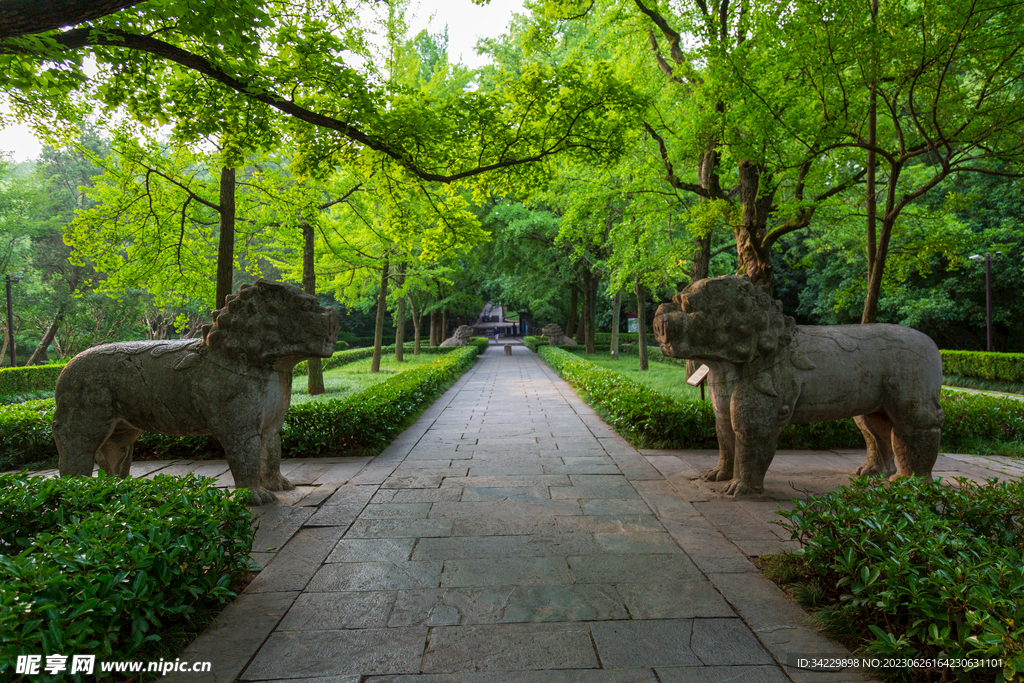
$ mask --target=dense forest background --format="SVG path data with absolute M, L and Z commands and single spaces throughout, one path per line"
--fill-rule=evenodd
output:
M 490 302 L 500 302 L 536 327 L 554 321 L 585 342 L 641 307 L 649 323 L 657 306 L 696 278 L 740 272 L 774 293 L 800 324 L 898 323 L 923 330 L 945 349 L 985 349 L 985 267 L 974 255 L 1000 254 L 992 264 L 994 351 L 1024 352 L 1020 293 L 1024 288 L 1024 125 L 1020 108 L 1024 71 L 1017 35 L 1024 10 L 1016 4 L 896 3 L 742 4 L 537 1 L 515 19 L 501 38 L 480 43 L 491 63 L 473 71 L 448 59 L 446 30 L 409 34 L 407 5 L 368 3 L 356 13 L 330 2 L 313 2 L 285 11 L 247 0 L 231 10 L 205 7 L 210 22 L 234 22 L 243 10 L 258 18 L 252 29 L 239 19 L 216 35 L 176 22 L 171 0 L 153 0 L 100 20 L 131 36 L 160 25 L 167 44 L 189 49 L 222 69 L 212 76 L 145 44 L 110 46 L 100 32 L 78 45 L 59 30 L 54 44 L 0 43 L 7 70 L 0 84 L 16 117 L 33 123 L 49 143 L 37 160 L 0 164 L 0 272 L 18 277 L 10 288 L 19 364 L 67 358 L 89 346 L 116 340 L 193 336 L 225 293 L 259 277 L 292 281 L 342 309 L 342 339 L 373 336 L 378 305 L 386 309 L 386 336 L 401 319 L 435 341 Z M 238 88 L 239 73 L 269 91 L 290 83 L 289 110 L 254 86 Z M 228 31 L 255 31 L 255 46 L 223 40 Z M 10 362 L 6 316 L 2 316 L 4 363 Z M 81 71 L 83 54 L 98 66 Z

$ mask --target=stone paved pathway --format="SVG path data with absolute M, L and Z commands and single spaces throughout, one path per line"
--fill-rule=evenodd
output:
M 562 683 L 861 681 L 856 672 L 809 672 L 786 665 L 794 654 L 843 655 L 845 650 L 811 630 L 804 612 L 758 572 L 748 557 L 781 550 L 791 542 L 775 522 L 776 497 L 785 502 L 802 490 L 826 490 L 846 479 L 864 452 L 781 452 L 769 474 L 767 498 L 735 502 L 690 479 L 715 455 L 706 451 L 643 451 L 630 447 L 531 351 L 518 345 L 508 357 L 499 346 L 489 349 L 466 375 L 385 451 L 374 459 L 288 462 L 288 476 L 302 485 L 279 505 L 263 507 L 253 557 L 266 567 L 249 587 L 184 654 L 182 660 L 213 662 L 211 675 L 172 675 L 170 680 L 368 682 L 384 681 Z M 986 465 L 945 458 L 940 468 L 975 467 L 980 478 Z M 231 476 L 213 463 L 198 465 L 217 477 Z

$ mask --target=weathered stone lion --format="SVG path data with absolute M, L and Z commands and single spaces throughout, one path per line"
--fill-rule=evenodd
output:
M 560 325 L 553 323 L 546 326 L 542 330 L 542 337 L 547 337 L 549 345 L 557 346 L 566 345 L 577 345 L 577 342 L 570 337 L 566 336 Z
M 338 329 L 338 312 L 320 306 L 316 298 L 291 285 L 261 280 L 251 286 L 242 286 L 236 295 L 227 297 L 226 306 L 212 312 L 213 324 L 203 326 L 203 338 L 188 340 L 123 342 L 94 347 L 79 354 L 62 370 L 55 388 L 56 411 L 53 426 L 61 476 L 91 475 L 95 461 L 108 475 L 128 476 L 135 442 L 143 430 L 177 436 L 214 435 L 223 447 L 236 486 L 250 489 L 252 504 L 264 504 L 277 500 L 270 491 L 295 488 L 280 474 L 280 429 L 289 406 L 293 365 L 306 358 L 331 356 Z
M 440 344 L 440 346 L 466 346 L 471 338 L 473 337 L 473 328 L 466 325 L 460 325 L 455 331 L 451 337 Z
M 774 456 L 779 433 L 786 424 L 817 422 L 853 417 L 866 438 L 868 457 L 856 474 L 884 473 L 895 476 L 929 476 L 937 457 L 943 416 L 939 401 L 943 365 L 937 347 L 926 335 L 907 327 L 885 324 L 830 326 L 798 326 L 781 312 L 782 306 L 744 277 L 726 276 L 696 282 L 659 307 L 652 325 L 664 355 L 700 361 L 710 367 L 708 382 L 715 412 L 720 454 L 718 465 L 703 476 L 708 481 L 731 480 L 726 493 L 762 492 L 764 476 Z M 895 475 L 893 457 L 899 467 Z

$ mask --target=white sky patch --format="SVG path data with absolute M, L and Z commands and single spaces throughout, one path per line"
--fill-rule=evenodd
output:
M 523 13 L 522 0 L 492 0 L 489 5 L 479 6 L 467 0 L 422 0 L 415 8 L 417 16 L 410 26 L 410 32 L 413 36 L 425 27 L 432 33 L 440 33 L 447 23 L 449 42 L 449 58 L 452 63 L 461 61 L 466 67 L 477 68 L 486 64 L 486 59 L 475 52 L 475 46 L 480 38 L 495 38 L 505 33 L 514 13 Z
M 492 0 L 488 6 L 477 6 L 469 0 L 422 0 L 411 8 L 418 15 L 410 23 L 410 34 L 414 35 L 425 27 L 432 33 L 440 33 L 447 24 L 449 41 L 449 57 L 452 62 L 461 61 L 466 67 L 475 68 L 483 65 L 486 60 L 475 52 L 474 47 L 479 39 L 497 37 L 504 33 L 514 13 L 523 11 L 522 0 Z M 26 125 L 12 125 L 0 130 L 0 153 L 7 153 L 16 162 L 37 158 L 41 152 L 42 145 Z

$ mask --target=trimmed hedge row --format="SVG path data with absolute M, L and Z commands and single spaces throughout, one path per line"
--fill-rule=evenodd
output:
M 539 352 L 545 362 L 576 389 L 587 402 L 599 410 L 618 432 L 640 447 L 687 448 L 713 448 L 717 446 L 714 412 L 710 401 L 684 402 L 659 393 L 620 374 L 596 365 L 561 348 L 541 346 Z M 942 433 L 942 447 L 947 452 L 953 452 L 968 443 L 977 448 L 978 442 L 1024 442 L 1024 401 L 955 391 L 943 391 L 941 402 L 945 417 Z M 786 425 L 780 436 L 778 448 L 863 448 L 864 441 L 852 418 L 830 422 Z
M 392 435 L 404 427 L 408 418 L 437 397 L 471 366 L 480 350 L 480 345 L 473 344 L 444 354 L 426 366 L 407 371 L 347 398 L 311 402 L 295 405 L 289 409 L 282 431 L 282 451 L 293 457 L 314 457 L 340 451 L 359 451 L 378 448 L 386 444 Z
M 425 366 L 393 376 L 374 386 L 345 398 L 294 405 L 288 411 L 282 431 L 283 456 L 288 457 L 316 457 L 329 451 L 350 448 L 347 444 L 357 444 L 359 448 L 373 448 L 383 444 L 406 417 L 416 412 L 423 403 L 437 396 L 471 365 L 477 353 L 487 348 L 487 339 L 474 339 L 467 347 L 445 347 L 436 360 Z M 58 457 L 51 432 L 55 401 L 51 398 L 0 407 L 0 462 L 7 468 Z M 135 443 L 135 453 L 170 458 L 223 458 L 223 450 L 211 436 L 177 437 L 144 432 Z
M 60 373 L 66 363 L 62 363 L 37 366 L 17 367 L 0 369 L 0 395 L 22 393 L 31 391 L 46 390 L 52 391 Z
M 993 353 L 985 352 L 940 350 L 944 374 L 1016 382 L 1024 382 L 1024 354 L 1010 353 Z
M 211 480 L 158 476 L 151 480 L 107 477 L 59 479 L 0 474 L 0 614 L 0 679 L 12 680 L 17 656 L 61 653 L 94 654 L 101 660 L 142 660 L 169 627 L 190 623 L 196 612 L 230 601 L 236 595 L 229 589 L 232 579 L 246 575 L 254 536 L 246 491 L 228 492 L 214 487 Z

